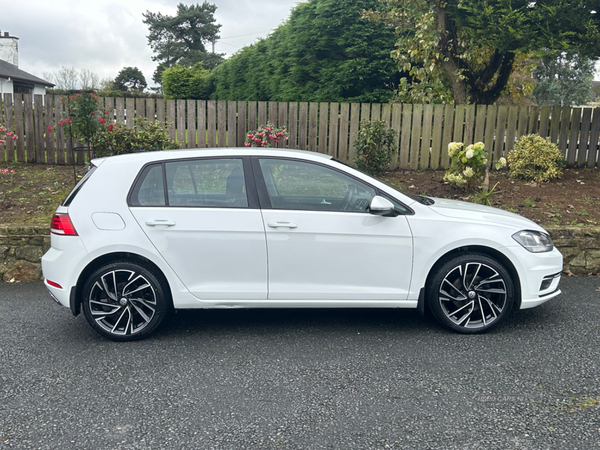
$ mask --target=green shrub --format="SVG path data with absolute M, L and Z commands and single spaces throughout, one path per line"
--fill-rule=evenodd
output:
M 203 68 L 201 61 L 189 69 L 178 65 L 168 68 L 163 72 L 162 77 L 164 94 L 165 98 L 172 99 L 208 99 L 210 93 L 208 79 L 211 72 Z
M 110 124 L 102 128 L 97 134 L 94 140 L 93 144 L 95 151 L 95 156 L 99 157 L 130 153 L 141 151 L 147 151 L 164 150 L 177 148 L 176 142 L 172 141 L 167 132 L 163 123 L 157 121 L 151 122 L 144 118 L 135 118 L 135 127 L 129 128 L 123 123 Z
M 471 190 L 479 185 L 484 179 L 486 172 L 488 159 L 482 142 L 478 142 L 470 145 L 465 148 L 463 142 L 452 142 L 448 144 L 448 154 L 451 158 L 451 165 L 444 176 L 444 181 L 454 184 L 458 187 L 462 187 Z
M 358 169 L 372 175 L 381 175 L 388 169 L 395 146 L 396 131 L 386 126 L 386 122 L 382 120 L 377 120 L 373 121 L 362 121 L 353 147 L 356 154 L 356 164 Z
M 521 178 L 537 182 L 542 182 L 561 177 L 564 163 L 564 158 L 560 151 L 556 145 L 536 134 L 524 135 L 516 142 L 514 150 L 510 151 L 507 156 L 508 160 L 511 178 Z

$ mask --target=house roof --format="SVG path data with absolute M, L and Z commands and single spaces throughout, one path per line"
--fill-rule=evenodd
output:
M 24 81 L 32 83 L 41 84 L 48 87 L 53 87 L 54 84 L 37 77 L 26 72 L 20 69 L 16 66 L 12 64 L 2 60 L 0 60 L 0 77 L 6 78 L 9 77 L 15 80 L 20 81 Z

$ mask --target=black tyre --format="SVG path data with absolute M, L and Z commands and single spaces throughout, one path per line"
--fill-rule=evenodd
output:
M 487 331 L 500 324 L 510 313 L 515 302 L 515 290 L 513 280 L 509 273 L 498 261 L 483 254 L 470 253 L 457 256 L 442 264 L 435 273 L 428 288 L 428 305 L 435 318 L 443 325 L 455 331 L 462 333 L 479 333 Z
M 106 264 L 93 272 L 84 285 L 82 295 L 83 311 L 88 322 L 96 332 L 112 340 L 119 341 L 129 341 L 143 338 L 147 336 L 159 326 L 168 314 L 170 302 L 168 290 L 150 270 L 138 263 L 123 261 Z

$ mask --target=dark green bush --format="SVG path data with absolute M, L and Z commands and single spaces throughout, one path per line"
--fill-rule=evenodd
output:
M 135 127 L 129 128 L 124 124 L 120 123 L 112 124 L 102 128 L 95 138 L 93 143 L 95 150 L 95 155 L 99 157 L 130 153 L 142 151 L 148 151 L 165 150 L 177 148 L 176 142 L 171 140 L 167 131 L 163 123 L 157 121 L 151 122 L 144 118 L 135 118 Z
M 387 123 L 382 120 L 377 120 L 373 121 L 362 121 L 353 147 L 357 155 L 356 164 L 358 169 L 367 173 L 374 175 L 380 175 L 388 169 L 396 143 L 395 139 L 396 135 L 396 131 L 387 127 Z

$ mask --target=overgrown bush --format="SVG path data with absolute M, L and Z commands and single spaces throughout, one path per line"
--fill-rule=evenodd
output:
M 201 61 L 190 68 L 188 68 L 177 65 L 164 70 L 162 77 L 164 94 L 165 98 L 172 99 L 208 99 L 210 94 L 209 89 L 209 83 L 208 79 L 210 74 L 209 70 L 204 69 Z
M 109 124 L 101 129 L 96 135 L 93 142 L 96 156 L 100 157 L 144 151 L 166 150 L 177 148 L 176 142 L 171 140 L 163 123 L 156 121 L 151 122 L 144 118 L 134 118 L 135 126 L 129 129 L 125 124 L 121 123 Z
M 396 130 L 387 127 L 386 122 L 382 120 L 377 120 L 373 121 L 362 121 L 353 147 L 356 155 L 356 165 L 358 169 L 372 175 L 381 175 L 388 169 L 395 146 Z
M 97 94 L 88 92 L 72 94 L 60 100 L 67 105 L 68 111 L 68 117 L 63 117 L 58 123 L 58 127 L 64 127 L 67 136 L 73 137 L 86 145 L 91 145 L 98 133 L 104 128 L 109 112 L 102 107 L 102 103 Z M 49 125 L 48 132 L 52 133 L 52 129 Z
M 511 178 L 521 178 L 537 182 L 542 182 L 561 177 L 564 160 L 563 156 L 556 145 L 536 134 L 532 134 L 523 136 L 517 140 L 514 150 L 510 151 L 507 156 Z

